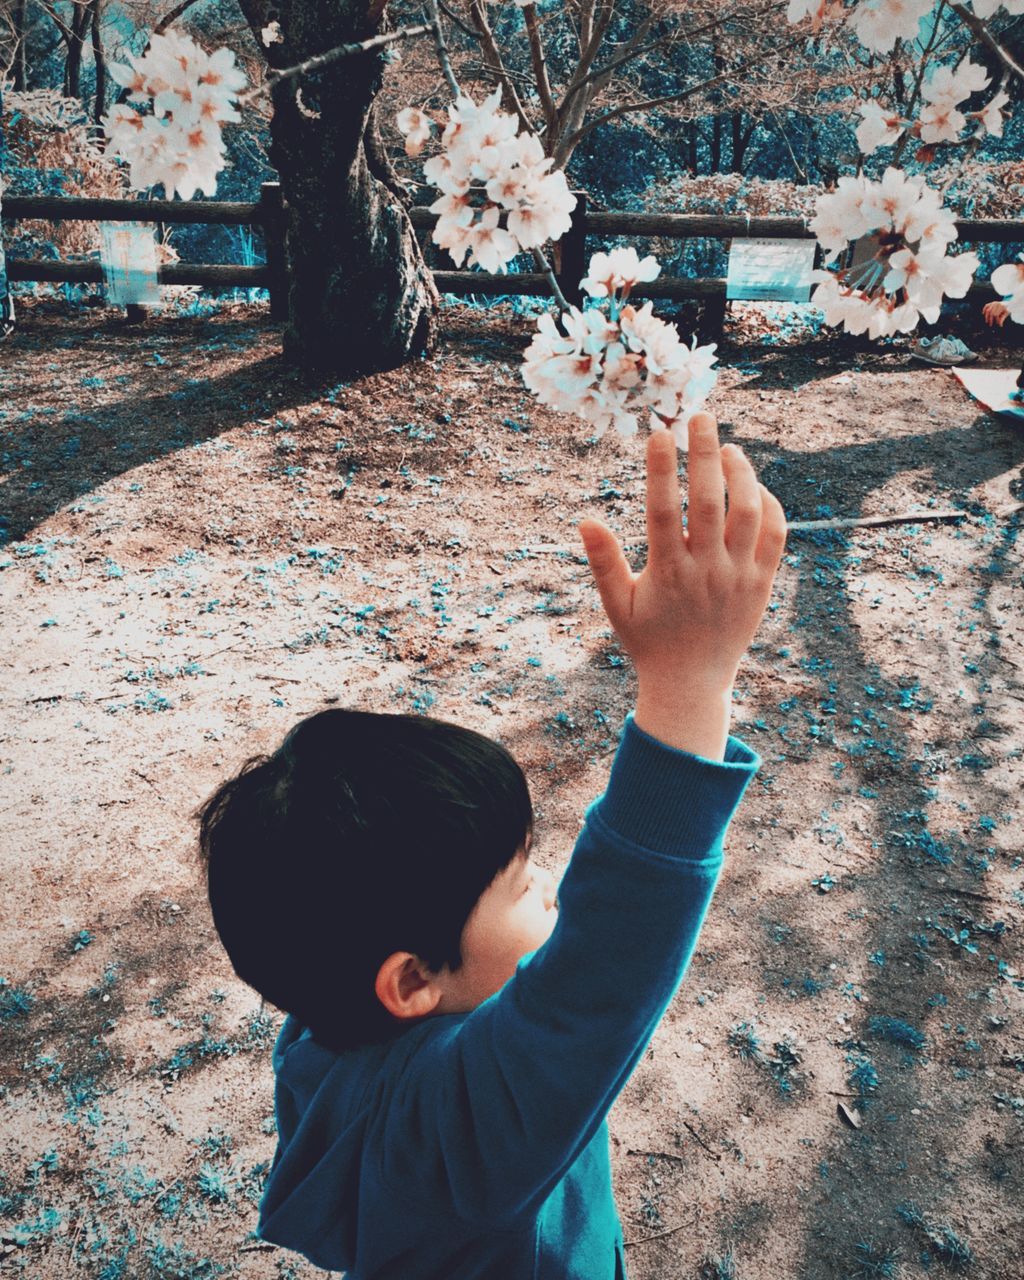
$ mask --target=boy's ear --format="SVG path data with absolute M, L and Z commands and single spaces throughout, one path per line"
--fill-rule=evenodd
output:
M 400 1019 L 422 1017 L 432 1012 L 440 1001 L 443 993 L 427 966 L 417 956 L 405 951 L 399 951 L 391 954 L 380 966 L 375 983 L 375 993 L 387 1012 Z

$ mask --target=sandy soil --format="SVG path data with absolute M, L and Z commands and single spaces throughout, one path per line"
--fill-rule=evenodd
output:
M 0 1273 L 33 1277 L 308 1277 L 314 1269 L 252 1239 L 261 1182 L 274 1148 L 269 1050 L 280 1019 L 235 979 L 213 933 L 194 861 L 193 808 L 250 753 L 273 746 L 296 719 L 328 703 L 429 712 L 495 735 L 523 762 L 536 803 L 539 861 L 563 869 L 590 801 L 601 792 L 636 685 L 600 611 L 574 523 L 600 512 L 643 557 L 643 447 L 538 409 L 517 376 L 531 323 L 507 313 L 451 309 L 436 358 L 345 386 L 312 385 L 288 370 L 262 308 L 229 307 L 205 319 L 167 315 L 134 329 L 52 304 L 22 308 L 20 331 L 0 348 L 2 699 L 0 766 L 3 920 Z M 764 759 L 730 833 L 726 870 L 687 980 L 611 1116 L 614 1174 L 633 1276 L 824 1280 L 964 1271 L 980 1280 L 1020 1276 L 1024 1082 L 1022 785 L 1022 432 L 971 404 L 947 371 L 910 364 L 905 352 L 794 330 L 770 335 L 750 308 L 731 322 L 713 408 L 795 520 L 962 508 L 964 519 L 792 536 L 772 607 L 737 683 L 734 728 Z M 1007 366 L 1020 358 L 990 347 L 982 362 Z

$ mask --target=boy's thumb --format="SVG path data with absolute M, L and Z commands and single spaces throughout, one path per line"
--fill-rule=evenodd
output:
M 619 612 L 618 605 L 630 589 L 633 579 L 633 574 L 615 534 L 594 518 L 579 523 L 578 528 L 584 547 L 605 611 L 614 625 Z

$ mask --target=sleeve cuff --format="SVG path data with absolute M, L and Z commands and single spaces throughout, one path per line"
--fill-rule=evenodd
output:
M 624 839 L 651 850 L 700 860 L 721 856 L 719 845 L 747 786 L 762 764 L 761 758 L 741 740 L 729 735 L 723 761 L 715 761 L 665 745 L 635 725 L 632 711 L 627 716 L 605 793 L 589 807 L 598 807 L 601 820 Z

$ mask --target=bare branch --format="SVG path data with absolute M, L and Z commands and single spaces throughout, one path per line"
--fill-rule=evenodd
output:
M 962 4 L 954 3 L 950 7 L 969 28 L 972 32 L 999 60 L 1006 69 L 1016 75 L 1024 86 L 1024 69 L 1004 47 L 1000 45 L 992 35 L 986 23 L 980 19 Z
M 557 278 L 542 249 L 538 247 L 532 250 L 532 255 L 535 263 L 546 275 L 559 309 L 560 313 L 568 312 L 570 307 L 561 290 Z
M 559 151 L 570 154 L 584 137 L 594 129 L 610 120 L 632 112 L 649 109 L 672 102 L 681 101 L 739 77 L 742 73 L 761 65 L 761 59 L 751 59 L 722 74 L 677 92 L 610 109 L 579 128 L 561 144 Z M 777 55 L 804 42 L 805 37 L 801 35 L 788 40 L 774 51 Z
M 508 74 L 483 8 L 483 0 L 472 0 L 471 13 L 481 38 L 489 68 L 498 79 L 523 128 L 530 134 L 535 134 L 536 131 L 526 114 L 515 88 Z
M 631 61 L 650 52 L 665 49 L 667 42 L 662 36 L 644 45 L 638 45 L 639 29 L 627 46 L 626 50 L 611 62 L 591 71 L 583 79 L 574 79 L 563 100 L 560 110 L 564 115 L 569 99 L 580 89 L 594 82 L 598 93 L 613 73 Z M 723 25 L 726 16 L 720 16 L 704 25 L 678 33 L 678 39 L 689 42 L 700 36 L 717 29 Z M 749 15 L 754 19 L 785 8 L 785 0 L 781 0 Z
M 461 95 L 460 87 L 454 73 L 450 59 L 439 15 L 437 0 L 428 0 L 434 31 L 436 48 L 444 77 L 453 95 L 457 98 Z
M 558 112 L 553 99 L 546 63 L 544 50 L 539 31 L 535 4 L 531 3 L 523 7 L 523 14 L 527 30 L 536 84 L 547 124 L 546 137 L 549 142 L 555 137 L 557 130 Z
M 342 59 L 367 53 L 396 42 L 434 32 L 433 23 L 412 27 L 403 28 L 373 37 L 361 42 L 341 45 L 294 66 L 273 71 L 263 82 L 238 98 L 238 103 L 243 104 L 268 92 L 283 80 L 315 71 Z
M 199 0 L 180 0 L 180 2 L 165 15 L 156 25 L 153 30 L 154 35 L 163 33 L 189 8 Z
M 581 62 L 585 51 L 589 47 L 593 31 L 593 19 L 596 0 L 583 0 L 581 10 L 578 40 Z
M 465 34 L 475 40 L 479 40 L 479 33 L 462 21 L 460 16 L 447 5 L 444 0 L 440 0 L 440 10 Z
M 53 21 L 65 42 L 69 44 L 74 37 L 72 31 L 66 24 L 57 12 L 55 8 L 45 0 L 34 0 L 44 11 L 47 15 Z

